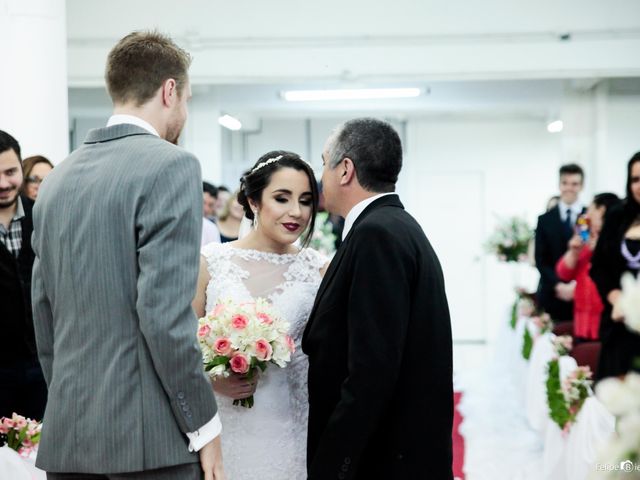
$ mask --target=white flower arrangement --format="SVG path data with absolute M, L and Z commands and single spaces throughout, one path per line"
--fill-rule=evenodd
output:
M 533 230 L 524 219 L 517 217 L 512 217 L 500 221 L 487 243 L 486 247 L 489 252 L 496 254 L 499 260 L 507 262 L 517 262 L 526 261 L 529 244 L 533 236 Z

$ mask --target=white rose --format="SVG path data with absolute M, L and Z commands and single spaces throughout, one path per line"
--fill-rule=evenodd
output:
M 214 377 L 223 376 L 225 377 L 228 376 L 228 372 L 226 372 L 226 366 L 224 365 L 218 365 L 214 367 L 208 372 L 208 373 L 210 377 Z
M 596 390 L 597 396 L 602 402 L 611 414 L 618 416 L 636 410 L 638 406 L 638 397 L 633 395 L 631 390 L 624 385 L 623 382 L 615 378 L 606 378 L 598 383 Z

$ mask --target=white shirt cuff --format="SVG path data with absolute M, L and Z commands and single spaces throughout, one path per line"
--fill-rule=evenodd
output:
M 206 424 L 194 432 L 185 433 L 190 440 L 189 449 L 190 452 L 197 452 L 208 443 L 220 435 L 222 428 L 221 422 L 218 413 Z

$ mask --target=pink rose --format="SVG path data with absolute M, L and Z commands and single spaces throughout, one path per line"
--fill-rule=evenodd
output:
M 198 334 L 199 337 L 205 337 L 210 333 L 211 329 L 208 325 L 203 325 L 199 327 Z
M 261 339 L 256 341 L 254 346 L 256 354 L 256 357 L 260 360 L 264 361 L 268 361 L 271 359 L 273 352 L 272 346 L 265 339 Z
M 246 374 L 249 370 L 249 362 L 247 358 L 244 354 L 240 353 L 235 353 L 237 354 L 233 355 L 230 361 L 230 366 L 232 371 L 239 374 Z
M 5 426 L 4 423 L 0 423 L 0 434 L 6 435 L 9 431 L 10 430 L 9 427 Z
M 287 346 L 291 353 L 294 353 L 296 348 L 295 346 L 295 342 L 293 340 L 290 336 L 286 335 L 285 337 L 285 341 Z
M 232 327 L 236 329 L 241 330 L 247 327 L 248 323 L 248 320 L 246 316 L 239 314 L 237 314 L 232 317 L 231 322 Z
M 214 350 L 217 354 L 227 356 L 231 353 L 232 348 L 232 344 L 229 339 L 224 337 L 220 337 L 215 340 L 214 345 Z
M 268 314 L 264 313 L 257 313 L 257 317 L 260 321 L 260 322 L 264 324 L 269 325 L 273 324 L 273 320 Z

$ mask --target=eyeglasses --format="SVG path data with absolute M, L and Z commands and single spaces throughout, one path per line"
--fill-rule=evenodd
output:
M 37 176 L 29 176 L 25 178 L 25 182 L 28 183 L 34 184 L 38 184 L 38 185 L 42 183 L 43 179 Z

